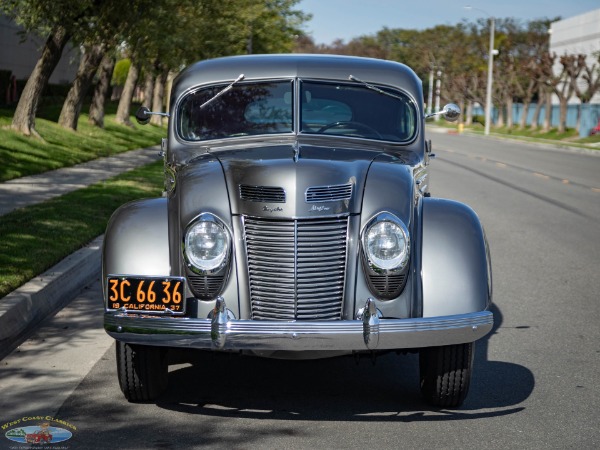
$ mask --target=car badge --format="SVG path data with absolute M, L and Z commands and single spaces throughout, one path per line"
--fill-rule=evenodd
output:
M 328 211 L 332 208 L 326 206 L 322 206 L 312 205 L 310 209 L 309 208 L 309 212 L 319 212 Z
M 281 212 L 284 210 L 280 207 L 270 207 L 265 205 L 262 210 L 264 211 L 262 212 L 268 212 L 273 213 L 277 212 Z

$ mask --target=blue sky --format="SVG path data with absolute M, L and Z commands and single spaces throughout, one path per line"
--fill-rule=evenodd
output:
M 547 17 L 552 18 L 559 16 L 564 19 L 600 8 L 600 0 L 504 0 L 498 1 L 486 0 L 330 0 L 302 0 L 297 8 L 313 15 L 312 20 L 305 25 L 305 31 L 318 43 L 328 44 L 338 37 L 347 41 L 361 35 L 373 34 L 383 28 L 425 29 L 438 25 L 454 25 L 464 19 L 474 22 L 487 15 L 482 10 L 488 14 L 498 18 L 514 17 L 525 21 Z M 465 10 L 465 4 L 479 9 Z

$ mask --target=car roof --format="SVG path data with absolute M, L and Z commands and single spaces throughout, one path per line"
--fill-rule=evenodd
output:
M 398 62 L 369 58 L 336 55 L 314 54 L 273 54 L 271 55 L 249 55 L 226 57 L 200 61 L 189 66 L 174 80 L 171 96 L 172 102 L 190 89 L 200 85 L 231 82 L 244 73 L 244 80 L 282 78 L 296 78 L 334 80 L 348 80 L 350 75 L 366 82 L 391 86 L 400 88 L 412 95 L 419 105 L 422 98 L 422 90 L 421 81 L 409 67 Z

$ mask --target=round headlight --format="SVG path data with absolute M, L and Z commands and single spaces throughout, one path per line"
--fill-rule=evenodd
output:
M 230 241 L 229 233 L 222 225 L 214 220 L 204 220 L 200 219 L 189 227 L 185 235 L 184 250 L 186 259 L 194 268 L 204 272 L 209 272 L 218 270 L 226 264 L 229 255 Z
M 398 223 L 386 220 L 376 222 L 368 228 L 364 236 L 364 245 L 367 256 L 370 262 L 374 268 L 386 271 L 402 270 L 406 265 L 409 258 L 409 240 L 408 233 L 405 227 Z

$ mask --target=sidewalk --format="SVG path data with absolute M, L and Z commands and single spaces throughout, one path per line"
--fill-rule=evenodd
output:
M 89 283 L 100 274 L 100 258 L 103 236 L 100 236 L 85 247 L 69 256 L 55 266 L 9 294 L 0 300 L 0 360 L 20 345 L 44 318 L 55 313 L 62 308 Z M 8 181 L 0 184 L 0 215 L 4 215 L 15 209 L 44 201 L 107 179 L 136 168 L 159 160 L 160 145 L 147 148 L 135 150 L 109 157 L 101 158 L 75 166 Z
M 0 215 L 6 214 L 15 209 L 44 201 L 90 185 L 115 176 L 132 169 L 155 161 L 159 159 L 160 146 L 154 146 L 149 148 L 134 150 L 108 157 L 101 158 L 74 166 L 51 171 L 36 175 L 14 179 L 0 184 Z

